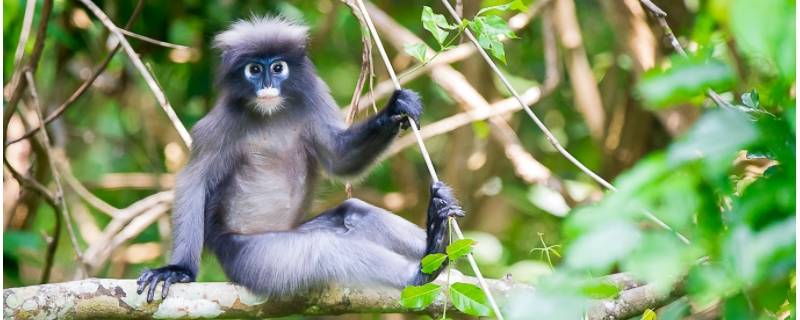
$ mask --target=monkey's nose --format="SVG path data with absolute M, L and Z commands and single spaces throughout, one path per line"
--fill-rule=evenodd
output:
M 278 89 L 273 87 L 266 87 L 268 88 L 263 88 L 257 91 L 257 96 L 260 98 L 273 98 L 277 97 L 281 94 L 280 93 Z

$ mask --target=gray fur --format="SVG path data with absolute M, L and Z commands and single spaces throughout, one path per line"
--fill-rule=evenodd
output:
M 239 21 L 216 38 L 216 46 L 223 51 L 218 76 L 220 95 L 214 109 L 191 130 L 194 141 L 190 161 L 178 177 L 174 215 L 173 255 L 169 266 L 147 271 L 139 278 L 140 290 L 163 279 L 166 288 L 169 282 L 193 281 L 198 271 L 200 255 L 204 244 L 215 253 L 230 279 L 258 293 L 274 295 L 292 294 L 336 282 L 351 284 L 382 284 L 401 287 L 419 280 L 419 260 L 433 249 L 441 251 L 444 234 L 441 227 L 446 219 L 442 204 L 453 204 L 456 200 L 433 193 L 427 222 L 438 226 L 427 231 L 389 212 L 356 199 L 350 200 L 302 224 L 312 198 L 320 167 L 336 176 L 354 175 L 362 172 L 375 161 L 396 136 L 402 123 L 400 115 L 409 115 L 415 122 L 421 110 L 418 95 L 406 90 L 397 91 L 384 110 L 371 118 L 350 128 L 346 127 L 336 104 L 305 52 L 306 28 L 294 22 L 276 18 L 255 18 L 250 21 Z M 258 113 L 247 102 L 255 93 L 252 86 L 241 85 L 243 68 L 249 59 L 275 55 L 287 62 L 291 71 L 280 92 L 284 102 L 283 108 L 271 114 Z

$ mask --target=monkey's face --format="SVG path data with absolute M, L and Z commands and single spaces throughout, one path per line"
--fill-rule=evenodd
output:
M 250 101 L 253 108 L 258 112 L 265 115 L 270 115 L 283 107 L 284 98 L 280 87 L 289 76 L 289 64 L 282 57 L 269 57 L 261 59 L 255 59 L 245 64 L 241 75 L 252 87 L 254 95 Z

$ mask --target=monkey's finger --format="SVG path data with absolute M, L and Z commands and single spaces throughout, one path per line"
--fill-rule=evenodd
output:
M 150 287 L 148 291 L 147 299 L 146 299 L 148 303 L 152 302 L 154 300 L 154 296 L 156 288 L 158 283 L 161 278 L 161 274 L 155 274 L 157 275 L 153 276 L 150 282 Z
M 464 217 L 465 215 L 465 214 L 464 210 L 459 207 L 455 207 L 457 208 L 451 208 L 449 215 L 449 216 L 454 217 L 452 216 L 459 217 Z
M 162 300 L 167 298 L 168 293 L 169 289 L 172 283 L 173 283 L 174 277 L 173 275 L 169 275 L 171 276 L 167 276 L 164 280 L 162 291 Z
M 137 292 L 139 295 L 143 292 L 147 285 L 151 274 L 150 270 L 146 270 L 137 280 L 138 287 Z

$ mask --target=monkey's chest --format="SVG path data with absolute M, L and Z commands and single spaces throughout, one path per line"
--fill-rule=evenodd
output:
M 226 214 L 225 221 L 229 230 L 238 233 L 247 234 L 288 230 L 297 226 L 303 217 L 308 206 L 311 191 L 309 186 L 314 179 L 314 173 L 310 172 L 306 154 L 301 150 L 290 149 L 275 151 L 262 150 L 248 153 L 245 163 L 234 175 L 233 187 L 229 191 L 226 201 Z

